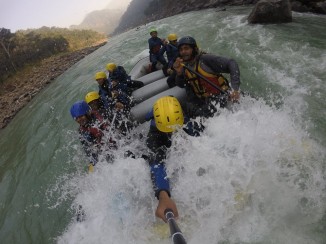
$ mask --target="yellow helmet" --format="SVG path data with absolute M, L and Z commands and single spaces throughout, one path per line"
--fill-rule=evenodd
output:
M 175 131 L 177 127 L 181 127 L 182 126 L 184 122 L 184 118 L 181 106 L 179 102 L 175 97 L 170 96 L 166 96 L 157 100 L 154 104 L 153 109 L 154 117 L 157 129 L 160 131 L 165 132 L 171 132 Z
M 85 95 L 85 100 L 87 104 L 88 104 L 93 101 L 100 98 L 99 93 L 94 91 L 87 93 L 86 97 Z
M 97 72 L 95 75 L 95 80 L 102 79 L 103 79 L 107 78 L 106 74 L 104 73 L 106 72 Z
M 168 35 L 168 40 L 171 41 L 176 41 L 178 39 L 176 34 L 173 33 Z
M 113 72 L 117 67 L 115 63 L 109 63 L 106 65 L 106 69 L 110 72 Z

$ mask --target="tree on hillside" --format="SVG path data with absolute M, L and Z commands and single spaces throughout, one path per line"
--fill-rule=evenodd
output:
M 2 48 L 0 53 L 1 65 L 2 68 L 9 69 L 4 65 L 1 63 L 6 63 L 8 62 L 4 62 L 7 58 L 9 61 L 9 62 L 14 70 L 16 71 L 16 68 L 12 60 L 11 55 L 11 51 L 14 47 L 12 40 L 13 35 L 14 36 L 9 29 L 1 28 L 0 29 L 0 44 Z
M 0 29 L 0 80 L 5 78 L 14 73 L 20 68 L 22 68 L 27 64 L 31 64 L 56 54 L 69 51 L 73 51 L 94 45 L 107 39 L 105 35 L 89 30 L 70 30 L 66 28 L 47 27 L 43 27 L 39 29 L 20 30 L 15 33 L 11 33 L 10 30 L 3 28 Z

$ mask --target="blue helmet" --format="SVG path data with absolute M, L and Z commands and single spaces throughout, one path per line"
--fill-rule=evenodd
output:
M 85 115 L 90 111 L 90 108 L 88 104 L 84 101 L 79 101 L 75 103 L 74 103 L 71 108 L 70 110 L 71 116 L 75 119 L 80 116 Z

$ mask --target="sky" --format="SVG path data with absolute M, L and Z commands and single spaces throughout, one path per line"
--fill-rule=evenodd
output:
M 0 28 L 3 27 L 14 32 L 20 29 L 37 28 L 44 26 L 53 27 L 51 26 L 62 27 L 68 27 L 71 25 L 76 25 L 80 24 L 86 15 L 90 12 L 107 8 L 113 9 L 125 7 L 128 5 L 131 0 L 0 0 Z

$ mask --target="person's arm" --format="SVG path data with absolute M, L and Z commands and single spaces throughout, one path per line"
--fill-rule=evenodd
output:
M 160 218 L 164 221 L 166 222 L 166 217 L 165 219 L 164 213 L 165 209 L 169 208 L 171 209 L 177 218 L 178 214 L 177 208 L 175 203 L 170 197 L 170 189 L 169 180 L 166 173 L 165 167 L 163 163 L 153 163 L 150 165 L 151 173 L 151 177 L 153 186 L 155 193 L 155 195 L 159 201 L 156 211 L 156 216 Z
M 118 91 L 117 91 L 116 95 L 117 95 L 116 97 L 117 101 L 125 105 L 126 106 L 130 106 L 130 99 L 129 97 L 124 91 L 120 90 Z
M 157 197 L 158 199 L 159 193 L 162 191 L 166 191 L 170 196 L 170 189 L 169 180 L 167 176 L 165 168 L 164 163 L 156 162 L 154 162 L 150 164 L 151 179 L 152 179 L 153 188 L 155 192 L 155 197 Z
M 169 194 L 165 191 L 161 191 L 158 196 L 159 202 L 156 211 L 156 216 L 160 218 L 165 222 L 167 222 L 167 220 L 164 213 L 166 209 L 170 209 L 172 210 L 175 217 L 177 218 L 178 216 L 178 211 L 175 202 L 170 198 Z
M 90 142 L 87 141 L 84 137 L 82 133 L 80 133 L 79 139 L 82 145 L 83 149 L 85 153 L 88 158 L 88 167 L 90 164 L 93 165 L 93 166 L 97 164 L 98 160 L 98 154 L 94 150 L 95 147 L 92 146 Z
M 238 91 L 240 86 L 240 72 L 239 67 L 236 61 L 232 59 L 227 58 L 209 54 L 203 54 L 201 58 L 204 63 L 211 68 L 213 72 L 218 73 L 228 73 L 230 74 L 231 82 L 231 86 L 234 90 Z
M 231 101 L 236 102 L 239 100 L 240 96 L 240 71 L 237 63 L 235 60 L 227 58 L 214 55 L 207 54 L 202 56 L 202 59 L 205 64 L 211 68 L 214 72 L 219 73 L 228 73 L 230 74 L 231 82 L 231 88 L 233 89 L 230 94 L 230 97 Z
M 166 45 L 163 45 L 160 50 L 159 53 L 159 55 L 164 55 L 164 54 L 166 51 Z

